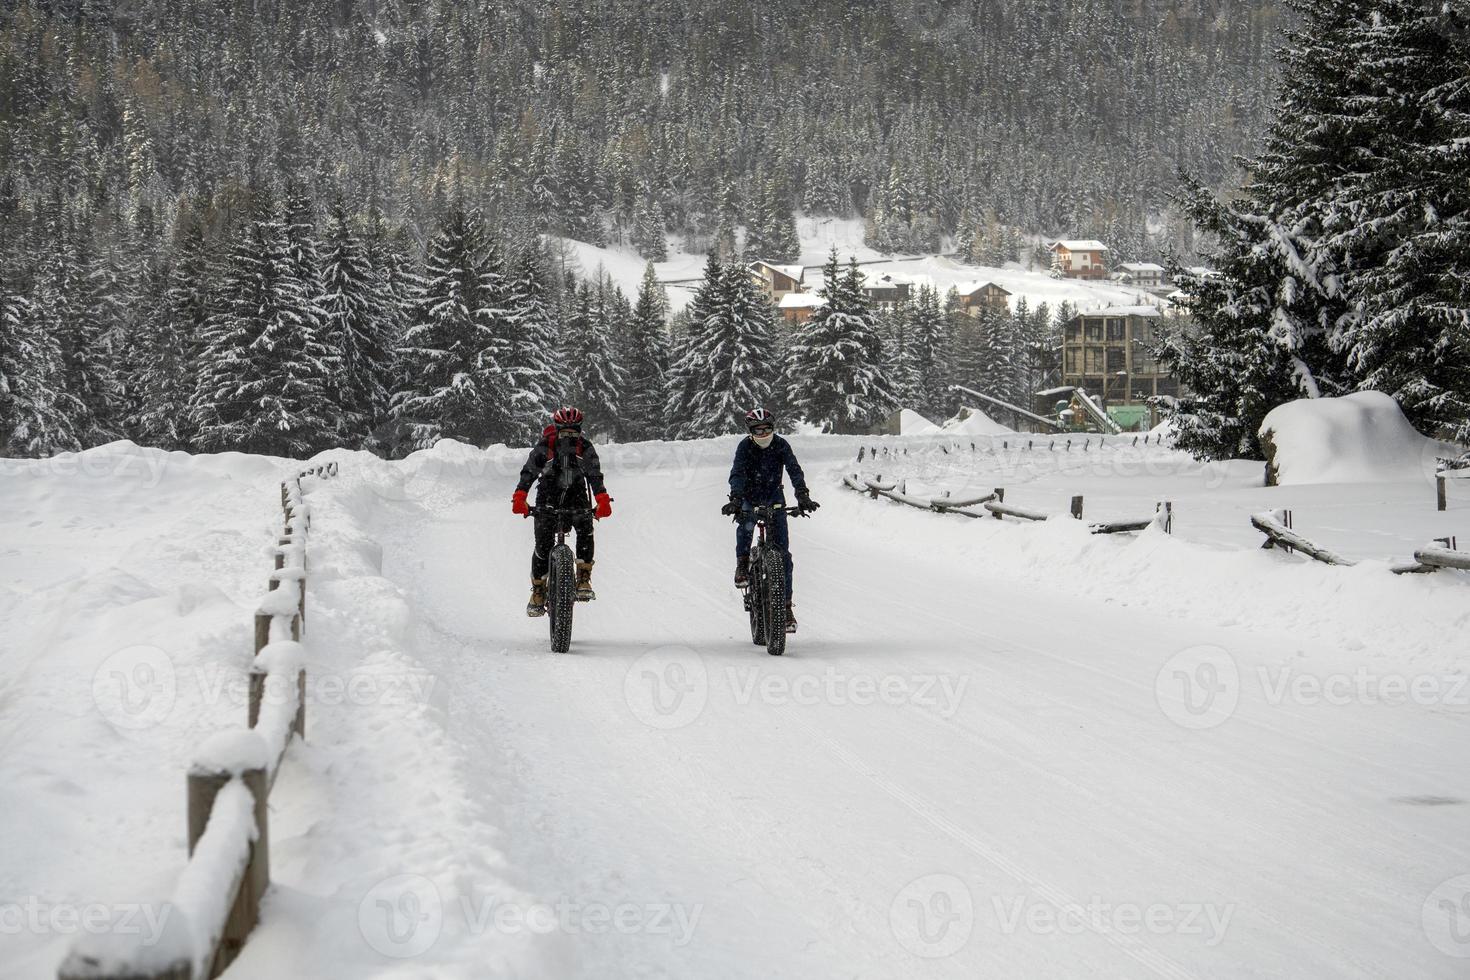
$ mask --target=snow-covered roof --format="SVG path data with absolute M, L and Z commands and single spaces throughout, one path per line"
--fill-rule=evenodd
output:
M 861 271 L 866 287 L 870 288 L 882 286 L 893 286 L 911 284 L 913 280 L 902 273 L 890 270 L 881 271 L 869 269 L 862 269 Z
M 1135 263 L 1129 262 L 1120 264 L 1119 268 L 1131 272 L 1152 272 L 1161 273 L 1165 271 L 1163 267 L 1157 264 L 1148 262 Z
M 1217 271 L 1203 266 L 1196 266 L 1192 267 L 1188 267 L 1186 271 L 1197 276 L 1204 277 L 1221 275 Z
M 1191 295 L 1183 290 L 1176 289 L 1165 296 L 1165 299 L 1174 302 L 1185 302 L 1191 299 Z
M 1010 291 L 1004 289 L 993 282 L 986 281 L 973 280 L 959 283 L 955 287 L 956 291 L 961 295 L 966 296 L 970 295 L 987 287 L 993 287 L 1010 296 Z
M 804 269 L 803 265 L 776 264 L 757 259 L 751 266 L 763 266 L 798 282 L 802 280 Z
M 1046 246 L 1050 249 L 1061 247 L 1071 251 L 1107 251 L 1107 245 L 1097 240 L 1089 239 L 1085 240 L 1057 240 Z
M 1113 306 L 1100 309 L 1080 311 L 1079 315 L 1091 317 L 1102 316 L 1116 317 L 1123 316 L 1160 317 L 1161 313 L 1157 307 L 1146 305 L 1137 305 L 1135 306 Z
M 826 305 L 826 299 L 813 293 L 791 292 L 783 296 L 777 305 L 781 309 L 812 308 Z

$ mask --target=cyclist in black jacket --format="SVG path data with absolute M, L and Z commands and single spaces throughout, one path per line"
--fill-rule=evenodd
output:
M 552 423 L 545 428 L 522 469 L 512 505 L 513 514 L 529 515 L 528 492 L 533 482 L 538 483 L 536 507 L 585 507 L 593 509 L 593 513 L 576 521 L 576 587 L 578 600 L 594 600 L 591 577 L 594 560 L 594 519 L 611 517 L 611 500 L 605 487 L 598 454 L 593 444 L 582 436 L 583 413 L 574 407 L 563 407 L 553 413 Z M 558 517 L 537 512 L 534 522 L 534 546 L 531 569 L 532 587 L 526 615 L 534 617 L 544 615 L 546 610 L 546 583 L 550 552 L 555 542 Z
M 811 499 L 802 469 L 789 442 L 774 432 L 775 417 L 764 408 L 754 408 L 745 416 L 750 437 L 741 440 L 737 447 L 729 479 L 730 492 L 729 501 L 721 511 L 727 515 L 740 515 L 736 536 L 736 587 L 743 588 L 748 584 L 750 551 L 755 525 L 749 509 L 753 506 L 784 503 L 783 472 L 790 475 L 800 512 L 814 511 L 820 506 Z M 787 629 L 794 629 L 796 621 L 791 605 L 793 562 L 789 546 L 787 515 L 782 511 L 775 514 L 768 526 L 772 544 L 784 552 L 788 602 Z

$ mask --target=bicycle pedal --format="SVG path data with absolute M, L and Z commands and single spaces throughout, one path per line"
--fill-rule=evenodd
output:
M 538 607 L 533 607 L 527 606 L 527 616 L 531 618 L 538 618 L 546 615 L 546 609 L 544 606 Z

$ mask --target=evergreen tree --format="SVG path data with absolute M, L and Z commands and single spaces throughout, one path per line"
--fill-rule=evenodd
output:
M 666 292 L 657 279 L 651 261 L 646 267 L 629 323 L 626 347 L 627 386 L 624 401 L 624 414 L 630 439 L 661 439 L 666 431 L 670 345 L 667 325 L 668 303 Z
M 548 407 L 566 401 L 566 382 L 559 355 L 560 345 L 546 297 L 544 258 L 539 243 L 529 243 L 520 248 L 508 284 L 509 329 L 503 363 L 511 399 L 512 430 L 506 434 L 508 440 L 524 442 L 539 432 Z
M 79 409 L 74 398 L 65 392 L 60 345 L 55 335 L 46 331 L 35 317 L 32 305 L 0 266 L 0 456 L 42 457 L 82 448 L 71 423 Z
M 583 411 L 599 432 L 615 438 L 621 435 L 623 391 L 626 385 L 626 374 L 615 353 L 616 315 L 615 290 L 605 273 L 600 273 L 595 287 L 584 282 L 577 289 L 571 317 L 567 324 L 562 358 L 567 382 L 567 400 Z
M 383 274 L 371 265 L 363 242 L 351 225 L 344 202 L 340 198 L 333 203 L 321 257 L 322 294 L 322 341 L 337 357 L 332 389 L 341 417 L 344 436 L 350 445 L 362 442 L 387 414 L 393 354 L 397 344 L 398 307 Z
M 411 445 L 425 449 L 444 437 L 477 445 L 489 445 L 511 425 L 504 366 L 505 341 L 496 331 L 505 300 L 503 280 L 490 264 L 481 217 L 457 203 L 450 208 L 442 226 L 429 245 L 424 281 L 399 351 L 403 387 L 393 395 L 392 407 L 395 417 L 408 426 Z
M 792 378 L 801 379 L 801 388 L 793 392 L 793 401 L 801 417 L 828 432 L 860 433 L 866 431 L 887 415 L 893 405 L 892 391 L 881 370 L 883 353 L 870 302 L 862 290 L 862 278 L 855 261 L 851 261 L 845 271 L 840 271 L 835 247 L 824 268 L 825 283 L 819 293 L 828 301 L 796 330 L 788 358 Z
M 946 406 L 950 404 L 948 359 L 949 335 L 947 322 L 939 303 L 937 291 L 932 286 L 924 285 L 917 290 L 913 303 L 909 306 L 908 337 L 914 375 L 913 408 L 937 423 L 947 413 Z
M 301 263 L 284 222 L 263 214 L 247 222 L 227 260 L 217 308 L 204 333 L 197 382 L 188 407 L 199 450 L 238 451 L 302 458 L 334 444 L 338 436 L 337 414 L 329 396 L 329 378 L 339 365 L 316 331 L 320 320 L 312 286 L 299 278 Z
M 752 407 L 764 405 L 771 393 L 770 362 L 774 315 L 772 307 L 755 288 L 746 269 L 739 261 L 724 266 L 713 253 L 689 309 L 690 326 L 674 366 L 670 405 L 676 435 L 685 439 L 744 431 L 744 414 Z

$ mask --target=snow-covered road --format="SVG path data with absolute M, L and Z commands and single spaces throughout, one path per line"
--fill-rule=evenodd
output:
M 271 797 L 271 884 L 257 928 L 228 978 L 979 977 L 1464 977 L 1470 958 L 1470 663 L 1459 643 L 1470 609 L 1464 575 L 1391 576 L 1383 562 L 1342 569 L 1181 535 L 1089 536 L 1079 522 L 966 521 L 872 500 L 837 486 L 858 445 L 841 437 L 795 438 L 822 510 L 793 526 L 800 630 L 781 659 L 753 646 L 732 585 L 733 527 L 719 516 L 732 440 L 610 447 L 603 454 L 616 514 L 598 528 L 597 602 L 578 608 L 572 653 L 550 654 L 544 621 L 524 618 L 531 526 L 508 509 L 522 451 L 443 444 L 400 463 L 340 451 L 341 477 L 311 483 L 307 739 L 293 743 Z M 25 847 L 0 848 L 0 977 L 50 978 L 86 915 L 117 924 L 161 907 L 185 860 L 180 775 L 203 737 L 243 721 L 250 620 L 274 531 L 276 481 L 301 464 L 246 456 L 173 456 L 122 445 L 0 469 L 0 625 L 0 835 Z M 1086 474 L 1003 474 L 1023 498 L 1051 507 L 1082 485 L 1104 515 L 1172 494 L 1183 528 L 1230 527 L 1279 499 L 1239 480 L 1208 484 L 1181 456 L 1161 479 L 1095 458 Z M 1459 522 L 1467 511 L 1419 517 L 1419 486 L 1292 490 L 1313 513 L 1336 500 L 1374 502 L 1332 519 L 1366 541 L 1378 512 L 1393 510 L 1404 539 Z M 980 452 L 973 480 L 1000 482 Z
M 465 879 L 442 902 L 444 935 L 485 942 L 485 934 L 539 932 L 540 968 L 560 976 L 920 977 L 1457 976 L 1465 968 L 1426 932 L 1426 905 L 1441 882 L 1470 870 L 1465 694 L 1446 676 L 1437 702 L 1375 704 L 1372 693 L 1332 697 L 1338 674 L 1365 660 L 1266 629 L 1220 628 L 1065 597 L 1007 584 L 957 521 L 880 506 L 814 478 L 823 511 L 794 527 L 800 631 L 781 660 L 751 645 L 730 576 L 732 528 L 717 516 L 730 447 L 716 442 L 658 462 L 609 460 L 616 516 L 599 527 L 598 602 L 579 608 L 572 654 L 550 654 L 542 622 L 522 617 L 530 526 L 510 514 L 502 475 L 442 473 L 381 513 L 384 574 L 402 588 L 418 614 L 412 654 L 444 687 L 447 731 L 463 753 L 462 780 L 492 808 L 508 877 L 528 898 L 497 917 Z M 1329 684 L 1314 701 L 1311 680 Z

